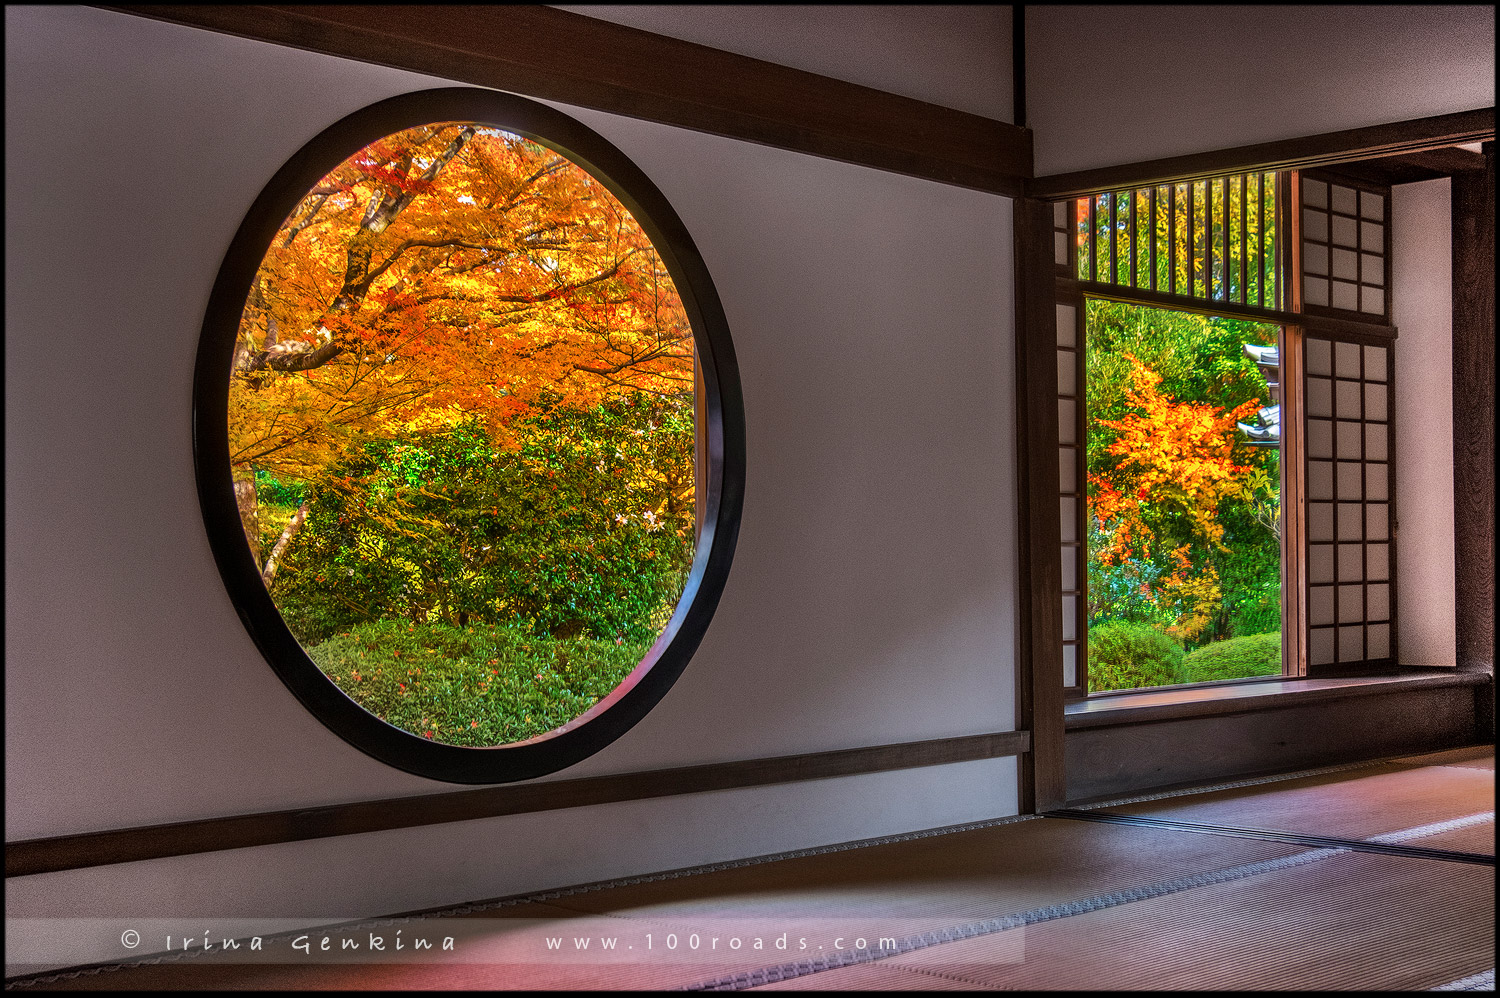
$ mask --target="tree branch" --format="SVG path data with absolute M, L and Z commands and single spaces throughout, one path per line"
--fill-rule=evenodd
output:
M 346 351 L 335 340 L 315 348 L 307 349 L 298 344 L 277 344 L 277 349 L 257 351 L 246 358 L 242 370 L 249 373 L 267 369 L 286 372 L 305 371 L 321 367 Z

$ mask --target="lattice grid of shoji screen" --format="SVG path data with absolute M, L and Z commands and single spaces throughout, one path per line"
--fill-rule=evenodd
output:
M 1058 276 L 1067 277 L 1073 276 L 1071 271 L 1072 259 L 1071 248 L 1073 235 L 1071 217 L 1071 206 L 1066 202 L 1054 202 L 1053 209 L 1054 260 Z
M 1085 528 L 1086 507 L 1084 461 L 1084 400 L 1083 311 L 1081 299 L 1056 304 L 1060 522 L 1061 532 L 1062 632 L 1065 693 L 1078 696 L 1086 692 L 1087 546 Z
M 1393 368 L 1391 343 L 1371 337 L 1363 342 L 1337 341 L 1309 334 L 1304 349 L 1307 659 L 1310 668 L 1391 661 L 1396 653 L 1395 582 L 1395 530 L 1392 407 Z
M 1301 177 L 1301 258 L 1303 277 L 1303 306 L 1309 313 L 1346 314 L 1351 318 L 1384 320 L 1388 314 L 1390 228 L 1386 221 L 1390 187 L 1356 184 L 1325 173 L 1310 172 Z

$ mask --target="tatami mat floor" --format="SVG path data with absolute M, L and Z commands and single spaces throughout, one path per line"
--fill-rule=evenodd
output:
M 292 963 L 282 954 L 224 960 L 217 953 L 10 980 L 7 989 L 487 989 L 913 990 L 1046 989 L 1494 990 L 1494 747 L 1486 746 L 1219 788 L 1101 804 L 1074 811 L 664 876 L 561 891 L 386 925 L 381 932 L 454 937 L 455 949 L 413 963 L 409 953 Z M 370 933 L 366 926 L 323 932 L 334 940 Z

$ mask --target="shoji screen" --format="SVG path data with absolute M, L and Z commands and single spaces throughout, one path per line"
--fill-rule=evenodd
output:
M 1300 261 L 1303 313 L 1343 320 L 1338 333 L 1324 333 L 1312 322 L 1304 340 L 1305 490 L 1306 662 L 1312 674 L 1358 665 L 1391 663 L 1396 658 L 1393 386 L 1394 330 L 1390 326 L 1390 187 L 1351 179 L 1328 171 L 1306 171 L 1300 176 Z M 1348 320 L 1367 326 L 1366 333 Z
M 1303 307 L 1306 312 L 1384 324 L 1389 314 L 1388 290 L 1389 286 L 1390 229 L 1386 219 L 1390 188 L 1364 184 L 1320 172 L 1307 172 L 1301 178 L 1302 210 L 1301 214 Z
M 1395 519 L 1392 456 L 1392 349 L 1377 338 L 1335 340 L 1308 333 L 1304 349 L 1305 446 L 1307 661 L 1311 672 L 1360 663 L 1387 663 L 1396 653 L 1395 583 Z
M 1065 692 L 1069 695 L 1086 694 L 1087 550 L 1084 456 L 1084 394 L 1083 311 L 1081 299 L 1056 304 L 1057 337 L 1061 555 L 1063 664 Z

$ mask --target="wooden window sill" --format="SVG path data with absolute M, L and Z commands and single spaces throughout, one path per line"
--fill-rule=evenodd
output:
M 1136 692 L 1097 695 L 1065 704 L 1065 730 L 1075 730 L 1200 717 L 1248 713 L 1370 695 L 1387 695 L 1428 688 L 1483 685 L 1491 681 L 1489 674 L 1440 668 L 1407 668 L 1386 675 L 1363 677 L 1273 679 Z

